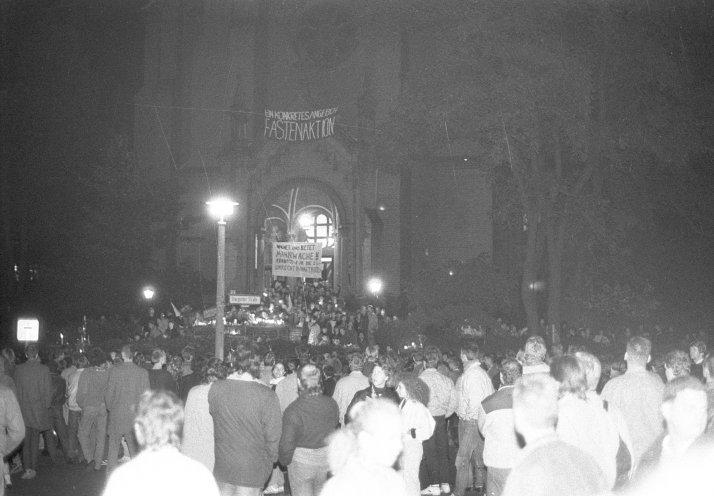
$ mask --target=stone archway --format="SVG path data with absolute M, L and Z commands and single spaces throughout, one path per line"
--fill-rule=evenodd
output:
M 265 287 L 271 283 L 271 249 L 273 241 L 302 241 L 317 242 L 323 245 L 323 278 L 335 287 L 343 285 L 344 263 L 346 248 L 343 234 L 347 214 L 340 194 L 329 184 L 318 179 L 307 177 L 299 177 L 285 180 L 270 188 L 267 193 L 256 199 L 251 217 L 251 225 L 253 232 L 259 233 L 254 254 L 259 284 Z

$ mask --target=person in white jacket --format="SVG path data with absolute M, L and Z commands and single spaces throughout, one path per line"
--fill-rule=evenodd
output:
M 419 469 L 423 454 L 423 448 L 422 443 L 433 435 L 435 422 L 427 407 L 429 399 L 429 388 L 424 381 L 413 375 L 403 375 L 398 378 L 396 390 L 400 398 L 400 407 L 404 428 L 404 446 L 401 465 L 408 495 L 415 496 L 420 495 L 421 490 L 419 478 Z

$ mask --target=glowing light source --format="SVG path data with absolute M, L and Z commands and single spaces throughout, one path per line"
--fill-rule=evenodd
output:
M 226 218 L 232 216 L 238 203 L 223 197 L 216 197 L 207 202 L 208 209 L 211 216 L 219 220 L 219 222 L 224 222 Z
M 313 217 L 309 214 L 305 214 L 301 215 L 298 220 L 299 225 L 302 229 L 306 229 L 310 228 L 313 224 Z
M 368 290 L 373 294 L 376 296 L 380 293 L 383 287 L 383 283 L 381 279 L 377 278 L 373 278 L 368 281 L 367 286 Z
M 143 297 L 147 300 L 152 300 L 155 295 L 155 291 L 154 288 L 150 287 L 145 287 L 142 291 Z

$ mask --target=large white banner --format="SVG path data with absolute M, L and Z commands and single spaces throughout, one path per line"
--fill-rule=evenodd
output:
M 312 243 L 286 242 L 273 242 L 272 265 L 272 272 L 273 276 L 316 278 L 320 279 L 322 276 L 322 248 L 320 244 Z
M 335 121 L 338 108 L 332 108 L 309 111 L 293 112 L 278 111 L 265 109 L 265 117 L 264 138 L 286 141 L 308 141 L 326 138 L 333 136 L 335 131 Z

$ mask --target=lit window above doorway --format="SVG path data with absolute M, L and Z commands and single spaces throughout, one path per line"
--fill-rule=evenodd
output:
M 333 224 L 331 218 L 323 213 L 316 212 L 314 213 L 306 213 L 302 214 L 299 220 L 300 226 L 306 234 L 307 242 L 319 243 L 324 247 L 332 247 L 334 244 L 334 233 Z

